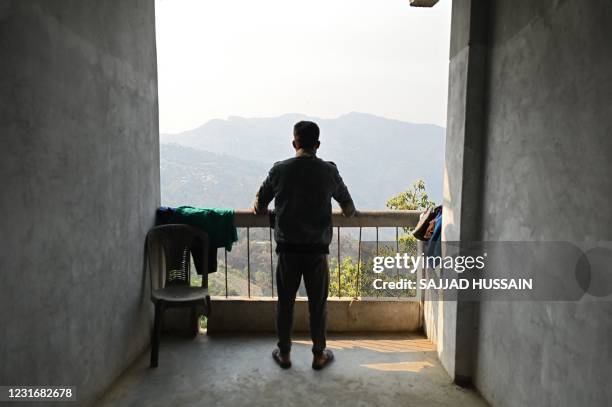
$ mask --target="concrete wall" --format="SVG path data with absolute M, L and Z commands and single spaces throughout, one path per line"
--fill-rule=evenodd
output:
M 383 300 L 375 300 L 329 299 L 328 304 L 327 327 L 329 332 L 416 332 L 422 330 L 421 305 L 420 301 L 387 299 Z M 213 312 L 208 321 L 208 332 L 275 332 L 275 319 L 276 299 L 266 298 L 246 298 L 240 299 L 219 297 L 213 299 Z M 299 332 L 309 332 L 309 323 L 308 304 L 305 299 L 298 299 L 295 306 L 294 321 L 294 331 Z M 379 317 L 384 314 L 384 318 Z
M 488 95 L 482 217 L 482 236 L 484 240 L 612 241 L 612 213 L 608 210 L 612 199 L 612 60 L 612 2 L 606 0 L 576 1 L 508 1 L 497 0 L 491 10 L 490 52 L 488 59 Z M 477 367 L 474 374 L 475 383 L 486 398 L 496 405 L 506 406 L 535 405 L 575 406 L 581 405 L 598 406 L 608 405 L 612 399 L 612 340 L 612 303 L 518 303 L 484 302 L 480 308 Z
M 457 99 L 449 98 L 449 123 L 447 137 L 448 196 L 458 197 L 460 201 L 444 202 L 450 216 L 448 222 L 478 229 L 472 235 L 483 240 L 612 241 L 612 215 L 608 209 L 612 196 L 612 74 L 612 2 L 605 0 L 580 1 L 558 0 L 497 0 L 489 2 L 486 19 L 485 51 L 484 61 L 477 56 L 474 64 L 485 68 L 481 76 L 485 83 L 464 81 L 461 69 L 469 68 L 469 52 L 473 42 L 463 41 L 462 50 L 450 56 L 450 90 L 466 91 Z M 445 364 L 452 374 L 468 374 L 484 397 L 496 406 L 549 406 L 608 405 L 612 399 L 612 341 L 612 304 L 608 302 L 549 303 L 541 302 L 483 302 L 466 317 L 456 313 L 448 313 L 457 327 L 468 325 L 470 334 L 461 340 L 458 327 L 452 345 L 456 365 Z M 453 19 L 459 18 L 463 23 L 453 27 L 454 41 L 460 41 L 465 32 L 459 26 L 467 24 L 473 35 L 475 21 L 465 17 L 473 13 L 473 1 L 454 1 Z M 478 165 L 470 171 L 453 172 L 453 154 L 459 150 L 461 166 L 469 162 L 464 155 L 471 150 Z M 465 116 L 465 105 L 473 97 L 483 108 L 481 118 Z M 477 208 L 476 216 L 457 219 L 457 205 Z M 465 237 L 452 228 L 445 229 L 450 240 Z M 464 131 L 471 126 L 482 126 L 481 134 Z M 465 140 L 467 134 L 481 142 L 468 146 Z M 468 197 L 470 179 L 479 184 Z M 460 358 L 462 351 L 471 356 L 467 361 Z
M 442 240 L 454 242 L 479 240 L 480 198 L 482 171 L 481 148 L 483 142 L 483 129 L 485 80 L 486 42 L 486 15 L 489 0 L 462 0 L 453 2 L 451 28 L 446 146 L 443 191 L 443 211 Z M 424 305 L 425 327 L 426 334 L 436 343 L 440 360 L 455 382 L 469 385 L 473 358 L 471 345 L 475 332 L 476 304 L 462 301 L 444 301 L 444 293 L 426 292 Z
M 79 0 L 54 1 L 44 0 L 0 1 L 0 176 L 3 188 L 0 204 L 2 244 L 0 255 L 0 385 L 76 385 L 80 405 L 87 405 L 116 378 L 149 343 L 150 306 L 143 273 L 143 240 L 159 201 L 159 168 L 156 60 L 153 0 L 113 1 Z

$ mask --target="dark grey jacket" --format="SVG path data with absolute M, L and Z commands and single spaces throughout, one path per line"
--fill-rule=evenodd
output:
M 352 216 L 355 211 L 352 199 L 334 163 L 325 161 L 313 155 L 306 154 L 275 163 L 258 191 L 255 206 L 256 213 L 265 213 L 270 202 L 275 199 L 275 210 L 274 233 L 277 244 L 277 252 L 295 252 L 328 253 L 332 237 L 332 211 L 331 198 L 335 199 L 340 205 L 345 216 Z

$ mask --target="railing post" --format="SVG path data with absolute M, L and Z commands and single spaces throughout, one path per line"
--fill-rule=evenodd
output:
M 337 244 L 338 242 L 337 253 L 338 273 L 338 298 L 341 298 L 341 268 L 340 247 L 340 227 L 338 227 L 337 230 Z
M 225 297 L 228 298 L 228 273 L 227 254 L 227 250 L 225 247 L 224 252 L 224 259 L 225 279 Z
M 272 233 L 272 229 L 270 226 L 269 231 L 269 235 L 270 241 L 269 239 L 270 245 L 270 263 L 271 283 L 271 297 L 274 298 L 274 281 L 273 260 L 273 250 Z
M 376 227 L 376 256 L 379 256 L 379 229 L 380 228 Z M 376 290 L 376 297 L 379 297 L 379 290 Z
M 424 300 L 424 293 L 419 287 L 419 281 L 423 278 L 427 278 L 425 268 L 422 264 L 417 270 L 416 277 L 416 288 L 415 297 L 419 299 L 423 302 Z M 418 257 L 419 253 L 424 253 L 424 244 L 421 240 L 417 240 L 416 249 L 416 254 Z
M 363 228 L 359 227 L 358 251 L 357 271 L 357 275 L 356 290 L 357 297 L 359 297 L 361 293 L 361 282 L 360 278 L 361 270 L 361 249 L 362 233 L 362 229 Z
M 378 226 L 374 229 L 376 229 L 376 254 L 378 257 L 379 253 L 379 230 Z
M 247 234 L 247 286 L 248 296 L 250 299 L 251 295 L 251 283 L 250 274 L 251 276 L 250 269 L 250 228 L 248 227 L 246 228 Z
M 395 229 L 396 253 L 399 253 L 399 229 L 397 226 Z M 400 274 L 399 269 L 396 265 L 396 270 L 397 274 L 396 275 L 399 282 L 400 276 Z M 398 295 L 397 293 L 398 298 L 401 297 L 400 291 L 398 289 Z

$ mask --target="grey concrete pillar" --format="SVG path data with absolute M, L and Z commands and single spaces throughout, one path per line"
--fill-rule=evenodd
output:
M 484 148 L 484 111 L 486 91 L 485 71 L 486 67 L 486 31 L 487 1 L 479 0 L 454 1 L 452 13 L 448 109 L 443 202 L 444 207 L 443 228 L 443 241 L 472 241 L 480 239 L 480 218 L 482 177 L 482 152 Z M 458 301 L 454 302 L 443 302 L 438 305 L 441 309 L 437 330 L 440 359 L 452 378 L 459 384 L 466 385 L 471 382 L 476 335 L 478 303 Z

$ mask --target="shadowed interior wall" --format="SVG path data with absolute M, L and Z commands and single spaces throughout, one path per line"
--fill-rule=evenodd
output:
M 484 72 L 486 53 L 485 23 L 489 0 L 463 0 L 453 2 L 452 7 L 450 50 L 447 129 L 443 191 L 443 217 L 442 240 L 450 242 L 477 240 L 479 236 L 481 160 L 481 150 L 483 135 L 483 99 L 485 87 Z M 445 300 L 445 293 L 427 290 L 425 294 L 424 313 L 424 323 L 427 336 L 436 343 L 440 361 L 456 383 L 468 385 L 471 380 L 472 364 L 471 344 L 474 331 L 476 308 L 474 302 Z M 427 271 L 428 277 L 447 277 L 438 271 Z M 449 254 L 443 246 L 444 255 Z
M 612 236 L 609 203 L 612 199 L 612 108 L 612 46 L 612 2 L 603 0 L 573 2 L 568 0 L 516 1 L 493 1 L 466 0 L 453 2 L 449 80 L 449 97 L 445 163 L 443 240 L 611 242 Z M 612 395 L 610 361 L 612 357 L 612 302 L 582 300 L 578 302 L 437 302 L 438 296 L 433 292 L 424 307 L 426 332 L 436 343 L 441 361 L 455 381 L 474 384 L 486 399 L 496 406 L 548 405 L 562 406 L 608 405 Z M 562 270 L 550 269 L 547 273 L 561 279 L 569 278 Z M 523 259 L 524 264 L 537 264 L 535 252 L 532 259 Z
M 612 215 L 609 208 L 612 197 L 612 51 L 612 2 L 604 0 L 581 1 L 557 0 L 498 1 L 492 2 L 490 25 L 490 46 L 488 54 L 486 140 L 484 148 L 484 181 L 482 189 L 482 240 L 545 241 L 612 241 Z M 544 405 L 567 406 L 608 406 L 612 397 L 612 368 L 612 302 L 582 302 L 576 303 L 484 302 L 480 304 L 476 362 L 474 380 L 481 393 L 492 403 L 499 406 Z
M 143 273 L 143 240 L 159 203 L 159 155 L 154 0 L 112 1 L 80 0 L 54 1 L 17 0 L 0 2 L 0 176 L 4 185 L 0 202 L 2 245 L 0 256 L 0 324 L 0 385 L 76 385 L 80 405 L 91 403 L 148 345 L 151 307 Z

